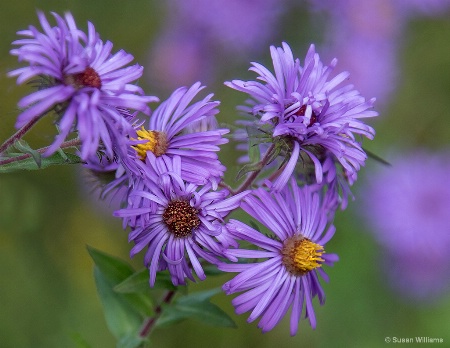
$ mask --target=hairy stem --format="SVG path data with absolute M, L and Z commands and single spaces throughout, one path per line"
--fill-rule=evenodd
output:
M 41 117 L 42 116 L 37 116 L 32 119 L 26 124 L 22 127 L 14 134 L 8 139 L 0 146 L 0 154 L 2 153 L 14 144 L 16 141 L 21 139 L 37 122 Z
M 157 320 L 160 316 L 162 312 L 162 304 L 169 304 L 173 298 L 176 292 L 175 290 L 171 290 L 167 291 L 161 303 L 155 308 L 155 312 L 154 316 L 147 318 L 143 325 L 141 331 L 140 329 L 139 336 L 142 337 L 146 337 L 149 335 Z
M 0 166 L 14 162 L 23 160 L 28 158 L 31 157 L 31 154 L 24 154 L 22 155 L 13 157 L 0 161 Z M 70 140 L 63 143 L 60 146 L 61 149 L 78 146 L 82 144 L 79 138 L 75 138 L 75 139 Z M 43 153 L 50 147 L 48 146 L 37 150 L 36 151 L 40 153 Z
M 253 171 L 241 185 L 241 186 L 236 189 L 236 191 L 232 192 L 234 195 L 242 192 L 252 185 L 253 182 L 257 177 L 268 162 L 271 157 L 272 150 L 273 150 L 275 146 L 273 143 L 268 150 L 266 152 L 262 160 L 258 163 L 259 169 Z

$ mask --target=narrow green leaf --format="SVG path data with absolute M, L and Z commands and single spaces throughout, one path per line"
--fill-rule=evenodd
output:
M 173 303 L 169 305 L 163 305 L 162 313 L 155 326 L 158 327 L 168 326 L 188 318 L 193 318 L 205 323 L 216 326 L 234 327 L 235 325 L 232 319 L 218 307 L 210 302 L 211 297 L 222 291 L 219 287 L 214 289 L 194 293 L 180 297 Z
M 199 321 L 208 325 L 214 326 L 227 327 L 236 327 L 235 323 L 228 314 L 227 314 L 215 304 L 208 302 L 200 302 L 200 303 L 189 305 L 180 305 L 178 304 L 174 307 L 179 311 L 189 314 L 189 316 Z
M 202 302 L 206 302 L 210 300 L 213 296 L 221 292 L 221 288 L 216 288 L 208 290 L 192 293 L 178 298 L 176 302 L 176 303 L 185 304 L 194 304 Z
M 41 158 L 42 158 L 41 154 L 37 151 L 31 148 L 27 142 L 22 139 L 15 142 L 14 145 L 15 148 L 23 153 L 28 154 L 30 154 L 34 160 L 38 168 L 42 167 L 41 166 Z
M 258 162 L 260 159 L 260 151 L 259 144 L 254 140 L 256 139 L 250 139 L 249 143 L 248 152 L 249 158 L 252 163 Z
M 160 289 L 175 290 L 177 289 L 173 284 L 170 277 L 170 275 L 167 271 L 162 272 L 158 272 L 154 286 L 150 289 L 149 280 L 149 272 L 147 268 L 145 268 L 133 274 L 117 285 L 114 288 L 115 291 L 121 293 L 143 293 L 147 292 L 151 289 Z
M 262 133 L 260 131 L 255 129 L 252 127 L 246 127 L 246 131 L 248 135 L 249 142 L 248 143 L 248 152 L 249 158 L 251 163 L 256 163 L 260 161 L 260 157 L 259 138 L 258 136 Z
M 277 144 L 269 154 L 269 155 L 266 154 L 265 156 L 268 156 L 268 158 L 266 163 L 269 164 L 275 160 L 280 154 L 282 150 L 283 146 L 281 143 L 277 143 Z
M 163 307 L 163 312 L 156 324 L 156 327 L 164 327 L 181 321 L 190 318 L 197 320 L 208 325 L 226 327 L 236 327 L 236 325 L 232 319 L 222 310 L 217 306 L 207 301 L 192 302 L 186 303 L 177 301 L 172 305 Z
M 259 163 L 250 163 L 252 164 L 247 164 L 242 167 L 237 174 L 236 179 L 236 180 L 240 180 L 243 177 L 248 173 L 253 171 L 260 170 L 261 168 L 261 164 Z
M 8 173 L 23 170 L 34 170 L 43 169 L 48 167 L 52 165 L 56 165 L 75 164 L 82 163 L 82 160 L 78 156 L 69 153 L 65 153 L 65 159 L 60 153 L 56 153 L 48 157 L 41 157 L 40 162 L 40 166 L 36 163 L 36 159 L 32 157 L 8 163 L 0 166 L 0 173 Z M 4 160 L 12 157 L 1 158 Z M 19 156 L 24 154 L 18 154 Z
M 207 265 L 203 265 L 202 267 L 204 271 L 206 276 L 211 276 L 222 275 L 223 273 L 223 271 L 219 270 L 216 265 L 208 264 Z
M 134 334 L 135 335 L 124 336 L 119 340 L 116 347 L 119 348 L 139 348 L 143 346 L 143 343 L 148 342 L 148 338 L 143 338 L 138 335 Z
M 180 322 L 190 317 L 181 311 L 178 311 L 178 310 L 173 304 L 171 305 L 162 304 L 162 312 L 160 316 L 155 324 L 155 328 L 157 328 L 166 327 Z
M 116 293 L 113 289 L 114 284 L 101 272 L 99 267 L 97 265 L 94 270 L 94 275 L 98 293 L 103 306 L 106 322 L 109 329 L 116 339 L 120 340 L 124 337 L 128 337 L 132 335 L 138 336 L 138 331 L 143 321 L 142 316 L 130 306 L 121 294 Z
M 362 149 L 365 151 L 369 158 L 371 158 L 378 162 L 379 162 L 387 166 L 391 166 L 391 164 L 385 160 L 374 153 L 364 148 Z
M 254 229 L 259 232 L 261 232 L 260 229 L 260 228 L 257 223 L 253 220 L 250 220 L 249 223 L 253 229 Z

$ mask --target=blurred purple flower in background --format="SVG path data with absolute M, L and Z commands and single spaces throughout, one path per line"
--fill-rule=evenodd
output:
M 153 68 L 148 76 L 150 81 L 157 81 L 167 88 L 171 89 L 200 80 L 209 83 L 213 82 L 214 67 L 219 60 L 224 64 L 233 64 L 237 57 L 246 57 L 249 53 L 257 51 L 268 45 L 270 40 L 277 31 L 280 18 L 286 9 L 284 0 L 196 0 L 192 1 L 170 0 L 165 2 L 167 7 L 167 22 L 161 33 L 161 37 L 151 49 L 150 58 L 150 64 Z M 233 60 L 224 61 L 223 56 L 225 52 L 229 56 L 233 56 Z
M 17 82 L 20 84 L 34 78 L 39 90 L 23 98 L 18 106 L 25 109 L 18 117 L 15 127 L 19 128 L 36 118 L 41 117 L 53 109 L 61 116 L 57 122 L 60 133 L 44 155 L 50 155 L 56 151 L 70 133 L 76 129 L 82 143 L 81 158 L 85 160 L 94 155 L 101 145 L 108 156 L 112 158 L 114 153 L 113 149 L 122 135 L 135 135 L 133 127 L 128 121 L 129 109 L 138 110 L 148 114 L 150 110 L 146 103 L 157 101 L 157 97 L 145 96 L 142 88 L 130 83 L 141 77 L 143 69 L 139 64 L 123 68 L 133 60 L 133 56 L 122 50 L 112 55 L 112 43 L 108 41 L 104 43 L 100 40 L 93 24 L 88 21 L 88 35 L 77 28 L 74 19 L 70 13 L 66 13 L 64 19 L 55 13 L 53 15 L 57 23 L 57 27 L 51 27 L 43 13 L 38 11 L 39 20 L 44 32 L 40 32 L 33 26 L 17 33 L 25 38 L 13 42 L 18 48 L 11 50 L 11 54 L 18 56 L 19 61 L 28 61 L 29 66 L 17 69 L 9 73 L 9 76 L 18 76 Z
M 446 14 L 450 9 L 450 0 L 395 0 L 394 2 L 398 9 L 398 12 L 406 17 L 431 16 L 441 16 Z
M 398 154 L 389 159 L 393 167 L 386 167 L 375 176 L 371 176 L 367 186 L 360 196 L 363 201 L 362 215 L 367 218 L 372 233 L 381 246 L 385 256 L 384 265 L 392 285 L 404 295 L 415 299 L 428 300 L 450 289 L 450 185 L 447 184 L 450 171 L 450 152 L 428 153 L 422 149 L 408 154 Z
M 327 57 L 339 57 L 339 63 L 342 68 L 352 72 L 350 81 L 356 85 L 362 94 L 374 96 L 385 105 L 389 103 L 397 86 L 401 71 L 398 61 L 398 57 L 402 43 L 401 37 L 409 20 L 426 15 L 439 15 L 450 9 L 450 0 L 444 0 L 376 0 L 370 1 L 348 0 L 311 0 L 313 7 L 326 13 L 328 17 L 328 25 L 325 31 L 326 38 L 324 47 L 327 47 Z
M 181 25 L 175 23 L 163 32 L 153 44 L 149 57 L 148 63 L 149 67 L 147 75 L 148 81 L 158 87 L 167 90 L 172 90 L 181 86 L 190 85 L 197 81 L 201 81 L 208 84 L 212 81 L 216 71 L 214 60 L 214 54 L 205 41 L 204 37 L 196 32 L 180 27 Z

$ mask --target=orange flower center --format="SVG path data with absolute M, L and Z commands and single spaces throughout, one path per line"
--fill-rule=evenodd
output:
M 288 271 L 292 274 L 297 276 L 301 276 L 321 266 L 324 259 L 321 257 L 324 252 L 323 247 L 300 235 L 296 235 L 288 239 L 284 243 L 282 251 L 282 261 Z

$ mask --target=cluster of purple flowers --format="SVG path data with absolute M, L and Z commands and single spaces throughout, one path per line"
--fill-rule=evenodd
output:
M 39 77 L 39 90 L 20 100 L 19 106 L 24 108 L 17 121 L 18 128 L 54 110 L 58 116 L 56 123 L 60 133 L 44 155 L 57 151 L 71 133 L 76 132 L 80 141 L 80 156 L 91 169 L 116 173 L 104 190 L 125 192 L 124 207 L 113 214 L 123 219 L 123 226 L 130 229 L 129 241 L 134 242 L 131 257 L 145 249 L 144 262 L 150 273 L 150 286 L 154 285 L 158 271 L 168 270 L 174 285 L 185 285 L 187 280 L 205 279 L 204 262 L 216 265 L 221 271 L 240 273 L 222 287 L 227 294 L 242 293 L 233 300 L 237 313 L 251 311 L 249 322 L 261 317 L 259 326 L 264 331 L 272 330 L 292 307 L 290 333 L 295 335 L 303 311 L 314 328 L 316 323 L 312 300 L 317 297 L 322 305 L 326 299 L 318 277 L 328 281 L 323 265 L 332 266 L 339 258 L 324 251 L 324 247 L 334 234 L 333 217 L 338 206 L 345 207 L 350 189 L 367 157 L 361 145 L 361 137 L 373 138 L 374 130 L 360 119 L 378 115 L 372 108 L 374 100 L 366 101 L 352 85 L 342 85 L 349 75 L 345 72 L 333 75 L 337 60 L 324 66 L 312 44 L 303 63 L 295 58 L 288 44 L 270 48 L 275 74 L 256 62 L 250 69 L 258 74 L 258 81 L 230 81 L 227 86 L 251 95 L 250 105 L 241 108 L 248 118 L 238 124 L 247 131 L 248 144 L 263 149 L 239 189 L 234 190 L 222 181 L 226 167 L 220 162 L 217 152 L 229 140 L 223 136 L 230 131 L 217 125 L 218 101 L 212 101 L 212 93 L 195 102 L 203 87 L 199 83 L 177 89 L 155 109 L 148 120 L 139 120 L 138 111 L 149 114 L 148 103 L 159 101 L 156 97 L 146 96 L 142 89 L 131 83 L 142 75 L 142 66 L 123 67 L 134 57 L 122 51 L 112 54 L 112 43 L 101 41 L 92 24 L 88 23 L 88 34 L 78 30 L 70 13 L 63 18 L 53 13 L 58 25 L 51 27 L 44 15 L 39 13 L 43 33 L 32 27 L 19 33 L 27 38 L 13 42 L 18 47 L 10 52 L 30 65 L 10 72 L 10 76 L 18 76 L 18 83 Z M 227 216 L 240 207 L 262 226 L 262 232 L 236 219 L 226 221 Z M 257 259 L 257 262 L 243 262 L 244 259 Z M 240 242 L 252 247 L 243 249 Z M 100 152 L 106 159 L 96 157 Z

